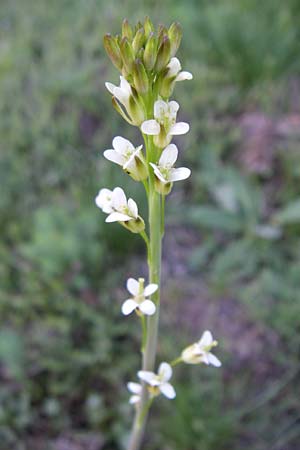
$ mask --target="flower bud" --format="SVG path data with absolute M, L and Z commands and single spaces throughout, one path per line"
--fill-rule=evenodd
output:
M 171 191 L 173 184 L 172 182 L 164 183 L 155 175 L 154 181 L 155 191 L 162 195 L 168 195 Z
M 148 71 L 152 70 L 155 64 L 157 55 L 157 38 L 153 32 L 151 32 L 148 39 L 145 49 L 143 58 L 145 66 Z
M 144 22 L 144 28 L 146 40 L 149 37 L 150 33 L 154 31 L 154 27 L 149 17 L 150 16 L 146 16 Z
M 135 54 L 137 54 L 141 47 L 143 47 L 145 39 L 145 33 L 143 28 L 139 28 L 136 33 L 133 39 L 132 43 L 132 47 Z
M 120 48 L 122 60 L 123 60 L 123 72 L 125 68 L 125 76 L 127 76 L 132 73 L 134 62 L 134 53 L 131 45 L 127 37 L 124 37 L 121 42 Z
M 133 32 L 132 28 L 129 23 L 127 19 L 124 19 L 122 25 L 122 35 L 123 39 L 125 37 L 130 41 L 132 41 L 133 37 Z
M 174 88 L 176 76 L 172 77 L 167 77 L 167 73 L 165 73 L 163 72 L 160 80 L 159 87 L 159 94 L 164 98 L 169 98 L 172 94 Z
M 163 38 L 162 42 L 158 50 L 155 68 L 156 71 L 159 72 L 169 63 L 170 57 L 171 47 L 170 40 L 166 34 Z
M 138 93 L 143 94 L 147 92 L 149 87 L 149 83 L 146 71 L 140 59 L 136 59 L 134 63 L 133 74 L 134 85 Z
M 180 45 L 182 37 L 182 29 L 181 25 L 177 22 L 173 22 L 175 23 L 172 23 L 168 31 L 168 35 L 170 39 L 171 45 L 171 57 L 174 57 Z
M 120 222 L 120 224 L 124 226 L 125 228 L 134 233 L 141 233 L 145 228 L 145 224 L 143 218 L 140 216 L 138 216 L 137 219 L 124 222 Z
M 145 110 L 142 100 L 138 97 L 130 96 L 129 101 L 129 114 L 131 118 L 134 125 L 139 126 L 140 126 L 143 121 L 144 121 L 146 117 Z
M 126 113 L 128 111 L 124 112 L 124 111 L 120 105 L 117 99 L 113 96 L 112 99 L 112 104 L 114 108 L 123 118 L 126 121 L 131 125 L 135 125 L 131 119 Z
M 106 34 L 103 39 L 103 41 L 104 47 L 110 59 L 117 69 L 121 71 L 123 66 L 120 49 L 118 44 L 117 43 L 116 39 L 109 34 Z

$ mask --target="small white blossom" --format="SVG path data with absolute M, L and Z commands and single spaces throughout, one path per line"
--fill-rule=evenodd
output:
M 172 376 L 172 369 L 170 365 L 166 362 L 162 362 L 159 367 L 158 374 L 150 371 L 142 371 L 144 370 L 138 372 L 138 377 L 145 382 L 150 385 L 149 390 L 153 395 L 157 395 L 161 392 L 165 396 L 170 399 L 175 399 L 176 393 L 172 385 L 168 382 Z
M 129 111 L 129 101 L 130 97 L 132 94 L 132 90 L 130 85 L 126 79 L 122 76 L 120 76 L 120 86 L 117 86 L 112 83 L 108 82 L 104 83 L 109 92 L 124 106 L 127 111 Z
M 158 164 L 150 163 L 154 170 L 154 173 L 156 177 L 156 188 L 160 193 L 165 194 L 169 192 L 171 187 L 171 183 L 181 180 L 187 179 L 191 175 L 191 170 L 185 167 L 177 168 L 173 167 L 178 157 L 178 150 L 176 144 L 169 144 L 163 151 L 160 157 Z
M 167 146 L 170 142 L 173 135 L 180 135 L 185 134 L 189 131 L 189 127 L 188 123 L 182 122 L 176 122 L 177 113 L 179 109 L 179 104 L 175 101 L 165 102 L 161 100 L 157 100 L 154 105 L 154 119 L 148 120 L 142 123 L 141 128 L 142 132 L 147 135 L 154 135 L 154 142 L 158 147 L 163 148 Z
M 142 385 L 138 383 L 132 382 L 128 382 L 127 385 L 128 390 L 134 395 L 132 395 L 130 396 L 129 403 L 132 404 L 136 404 L 140 401 L 142 389 Z
M 117 104 L 114 100 L 113 105 L 126 121 L 133 125 L 140 125 L 144 119 L 145 115 L 144 108 L 140 102 L 135 98 L 133 94 L 132 89 L 128 81 L 122 76 L 120 76 L 120 84 L 121 85 L 117 86 L 110 82 L 106 82 L 105 85 L 108 91 L 113 95 L 113 99 L 116 99 L 118 103 Z M 119 104 L 121 104 L 125 111 L 121 108 Z
M 189 364 L 193 364 L 204 363 L 208 365 L 212 365 L 216 367 L 220 367 L 221 363 L 217 357 L 209 351 L 218 344 L 213 338 L 211 332 L 206 330 L 199 341 L 195 343 L 188 347 L 182 352 L 181 357 L 184 362 Z
M 132 278 L 127 279 L 127 289 L 132 295 L 132 297 L 128 299 L 123 303 L 122 308 L 122 313 L 125 315 L 129 315 L 135 310 L 139 311 L 143 314 L 148 315 L 152 315 L 156 312 L 156 308 L 155 303 L 148 299 L 158 288 L 158 284 L 149 284 L 144 289 L 144 279 L 140 277 L 139 281 Z
M 180 81 L 193 79 L 193 75 L 190 72 L 186 71 L 181 71 L 181 64 L 178 58 L 174 57 L 172 57 L 167 67 L 168 71 L 166 75 L 166 77 L 171 78 L 175 77 L 175 82 Z
M 101 189 L 95 200 L 97 206 L 102 209 L 103 212 L 109 214 L 107 218 L 106 217 L 106 222 L 114 222 L 116 221 L 125 222 L 138 219 L 138 211 L 137 204 L 130 198 L 127 202 L 126 196 L 124 192 L 120 187 L 116 187 L 112 192 L 108 189 Z
M 142 145 L 136 148 L 133 145 L 130 141 L 120 136 L 118 136 L 113 139 L 113 149 L 109 149 L 104 152 L 104 157 L 109 160 L 121 166 L 125 172 L 132 176 L 136 181 L 140 181 L 148 177 L 147 169 L 146 165 L 145 165 L 141 149 L 142 149 Z

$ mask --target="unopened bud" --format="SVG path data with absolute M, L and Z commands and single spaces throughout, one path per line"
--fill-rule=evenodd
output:
M 146 40 L 149 37 L 150 33 L 154 31 L 154 27 L 149 17 L 147 16 L 146 15 L 144 22 L 144 28 Z
M 123 71 L 125 67 L 126 75 L 127 75 L 131 74 L 133 69 L 134 61 L 134 55 L 132 47 L 127 37 L 124 37 L 121 42 L 120 48 L 123 64 Z
M 171 47 L 170 40 L 166 34 L 163 39 L 161 44 L 158 50 L 155 68 L 156 71 L 159 72 L 164 68 L 166 67 L 170 60 Z
M 104 47 L 108 55 L 112 62 L 118 70 L 122 71 L 122 64 L 123 66 L 120 49 L 115 38 L 109 34 L 106 34 L 103 39 L 103 41 Z
M 138 97 L 130 96 L 129 101 L 129 110 L 130 118 L 131 118 L 134 125 L 139 126 L 140 126 L 143 121 L 144 121 L 146 116 L 145 114 L 145 110 L 142 99 Z
M 125 37 L 130 41 L 132 41 L 133 37 L 133 32 L 132 28 L 129 23 L 128 19 L 124 19 L 122 25 L 122 35 L 123 39 Z
M 140 59 L 136 59 L 134 63 L 133 75 L 134 85 L 139 94 L 144 94 L 148 91 L 149 85 L 149 83 L 146 71 Z
M 168 35 L 170 39 L 171 45 L 171 57 L 174 57 L 180 45 L 182 37 L 182 29 L 181 25 L 177 22 L 173 22 L 175 23 L 172 23 L 168 31 Z
M 132 47 L 135 54 L 137 54 L 140 49 L 141 48 L 143 47 L 145 39 L 145 33 L 143 28 L 142 27 L 138 29 L 133 39 L 132 43 Z
M 153 32 L 151 32 L 148 39 L 145 49 L 143 58 L 145 66 L 148 71 L 152 70 L 155 64 L 157 55 L 157 38 Z

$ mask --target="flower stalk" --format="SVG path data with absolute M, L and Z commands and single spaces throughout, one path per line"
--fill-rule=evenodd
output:
M 132 394 L 128 402 L 135 406 L 135 414 L 128 446 L 128 450 L 140 450 L 149 411 L 154 399 L 161 394 L 169 399 L 174 399 L 176 395 L 175 389 L 169 381 L 173 373 L 173 368 L 180 363 L 193 364 L 209 364 L 219 367 L 222 363 L 210 352 L 217 344 L 209 331 L 205 331 L 201 339 L 185 349 L 171 362 L 161 362 L 155 373 L 158 336 L 160 304 L 162 241 L 164 233 L 165 213 L 165 198 L 172 190 L 174 182 L 187 179 L 191 173 L 190 169 L 184 167 L 174 168 L 179 153 L 177 146 L 171 143 L 173 136 L 186 134 L 189 130 L 189 123 L 176 121 L 179 105 L 175 100 L 169 100 L 177 81 L 192 80 L 192 74 L 181 70 L 180 61 L 175 56 L 181 41 L 182 31 L 179 23 L 173 23 L 169 29 L 161 25 L 157 30 L 147 16 L 142 25 L 141 21 L 133 28 L 125 18 L 122 27 L 122 35 L 112 36 L 108 33 L 104 38 L 104 46 L 111 61 L 120 72 L 120 86 L 106 81 L 105 86 L 112 96 L 112 103 L 117 112 L 131 125 L 139 127 L 144 141 L 143 145 L 133 145 L 129 140 L 117 135 L 112 141 L 113 148 L 104 151 L 104 157 L 119 166 L 135 181 L 143 183 L 148 203 L 148 231 L 144 219 L 139 215 L 137 203 L 132 198 L 128 198 L 121 187 L 116 187 L 112 190 L 105 188 L 100 190 L 95 200 L 98 207 L 107 214 L 106 223 L 117 222 L 131 232 L 139 234 L 146 244 L 148 267 L 148 286 L 143 277 L 127 279 L 127 289 L 132 296 L 122 303 L 121 311 L 126 316 L 136 315 L 140 318 L 142 333 L 141 351 L 142 355 L 142 368 L 136 373 L 142 383 L 130 382 L 126 385 Z

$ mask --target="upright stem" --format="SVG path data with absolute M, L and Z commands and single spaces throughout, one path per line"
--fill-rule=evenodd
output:
M 163 234 L 161 229 L 162 219 L 161 202 L 160 195 L 154 190 L 154 177 L 150 174 L 149 183 L 148 201 L 149 203 L 149 223 L 150 241 L 148 249 L 148 259 L 149 279 L 150 283 L 158 284 L 159 288 L 153 295 L 152 298 L 156 305 L 156 314 L 147 317 L 147 337 L 143 354 L 143 359 L 142 370 L 153 371 L 154 369 L 157 346 L 157 340 L 159 320 L 160 292 L 161 251 L 162 235 Z M 143 385 L 141 399 L 137 407 L 128 450 L 139 450 L 142 442 L 145 426 L 150 405 L 148 393 L 145 385 Z

